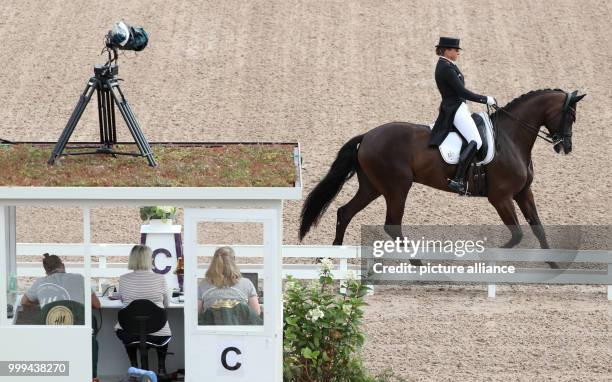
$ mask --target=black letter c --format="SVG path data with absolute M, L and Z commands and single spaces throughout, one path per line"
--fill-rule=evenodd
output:
M 224 368 L 228 370 L 234 371 L 240 368 L 242 363 L 238 362 L 233 366 L 229 366 L 226 358 L 228 353 L 231 351 L 240 356 L 241 352 L 238 348 L 234 347 L 229 347 L 225 349 L 224 349 L 221 355 L 221 361 Z

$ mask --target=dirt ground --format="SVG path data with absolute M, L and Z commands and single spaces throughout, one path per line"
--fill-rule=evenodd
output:
M 432 76 L 436 58 L 432 49 L 440 35 L 461 36 L 463 49 L 459 63 L 470 89 L 496 97 L 502 105 L 530 90 L 545 88 L 577 89 L 589 95 L 579 104 L 574 133 L 574 150 L 570 156 L 558 155 L 542 140 L 534 148 L 535 179 L 533 187 L 541 219 L 546 224 L 611 224 L 612 181 L 610 161 L 612 102 L 609 26 L 612 4 L 606 0 L 569 1 L 488 0 L 346 1 L 107 1 L 103 2 L 7 0 L 0 3 L 0 122 L 0 139 L 56 141 L 93 70 L 91 65 L 105 61 L 99 54 L 107 28 L 120 17 L 143 26 L 150 32 L 150 46 L 141 53 L 126 52 L 119 61 L 122 84 L 147 137 L 153 141 L 299 141 L 304 159 L 304 196 L 326 173 L 339 147 L 350 138 L 383 123 L 396 120 L 425 123 L 435 120 L 439 96 Z M 498 299 L 488 300 L 483 286 L 416 286 L 409 288 L 381 288 L 371 299 L 367 312 L 365 361 L 374 371 L 388 367 L 407 379 L 463 381 L 514 380 L 611 380 L 612 370 L 611 304 L 605 300 L 604 287 L 501 286 Z M 415 185 L 407 201 L 404 224 L 498 224 L 500 219 L 486 200 L 461 198 Z M 81 241 L 78 210 L 58 211 L 50 208 L 18 209 L 18 242 Z M 95 241 L 126 242 L 137 240 L 139 220 L 136 210 L 97 210 L 93 217 Z M 335 210 L 350 199 L 357 188 L 355 179 L 346 185 L 320 224 L 306 239 L 305 244 L 330 244 L 334 235 Z M 384 203 L 380 198 L 354 219 L 347 232 L 345 244 L 358 244 L 360 225 L 384 222 Z M 284 243 L 296 244 L 300 202 L 287 202 L 284 217 Z M 94 106 L 87 109 L 73 139 L 94 140 L 98 129 Z M 123 139 L 128 139 L 127 130 L 120 128 Z M 480 111 L 482 106 L 472 104 L 472 111 Z

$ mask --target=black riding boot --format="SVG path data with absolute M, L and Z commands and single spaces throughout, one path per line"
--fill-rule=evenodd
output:
M 126 351 L 128 355 L 130 362 L 130 366 L 138 368 L 139 366 L 138 367 L 137 347 L 135 346 L 125 346 Z
M 156 349 L 158 361 L 158 370 L 157 374 L 159 382 L 160 381 L 165 381 L 169 380 L 166 370 L 166 366 L 165 363 L 168 347 L 168 345 L 166 345 L 162 347 L 157 347 Z
M 466 175 L 470 165 L 472 162 L 477 152 L 477 145 L 475 141 L 470 141 L 470 142 L 462 152 L 461 152 L 458 164 L 457 165 L 457 170 L 454 179 L 450 180 L 448 184 L 450 189 L 457 193 L 462 194 L 466 194 Z

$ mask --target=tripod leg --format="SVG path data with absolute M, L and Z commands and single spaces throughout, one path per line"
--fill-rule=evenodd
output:
M 48 161 L 48 165 L 53 165 L 57 159 L 62 153 L 71 136 L 94 92 L 99 86 L 98 82 L 95 78 L 91 78 L 89 81 L 85 90 L 81 95 L 78 102 L 65 127 Z
M 142 156 L 145 156 L 150 166 L 155 167 L 157 164 L 153 156 L 152 150 L 141 129 L 138 122 L 117 82 L 113 82 L 110 86 L 112 96 L 122 115 L 130 132 L 138 147 Z
M 96 90 L 97 95 L 98 115 L 99 119 L 100 139 L 100 143 L 103 144 L 104 142 L 104 122 L 103 113 L 102 98 L 101 89 L 98 87 Z
M 113 143 L 117 143 L 116 128 L 115 110 L 114 108 L 115 106 L 114 99 L 109 93 L 109 121 L 111 128 L 111 140 Z

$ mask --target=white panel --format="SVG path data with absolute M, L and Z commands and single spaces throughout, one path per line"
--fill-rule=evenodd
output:
M 89 208 L 86 207 L 82 209 L 83 215 L 83 234 L 84 256 L 84 267 L 82 273 L 84 280 L 84 290 L 85 326 L 91 329 L 92 325 L 91 288 L 91 217 Z
M 185 236 L 184 240 L 185 262 L 185 288 L 186 378 L 186 382 L 207 381 L 253 381 L 282 382 L 282 302 L 281 277 L 282 261 L 280 254 L 282 232 L 280 228 L 282 205 L 280 201 L 275 209 L 185 209 Z M 197 226 L 198 222 L 254 222 L 263 224 L 263 245 L 265 253 L 264 260 L 263 280 L 265 301 L 264 308 L 264 328 L 247 326 L 239 327 L 229 326 L 197 327 L 196 298 L 197 288 L 196 265 L 198 249 L 197 234 Z
M 109 203 L 114 205 L 126 203 L 130 204 L 134 203 L 152 205 L 157 202 L 162 205 L 171 205 L 180 206 L 187 202 L 201 205 L 203 200 L 225 200 L 233 202 L 237 200 L 247 200 L 251 201 L 262 200 L 275 201 L 283 199 L 301 199 L 301 187 L 0 187 L 0 200 L 12 205 L 32 205 L 45 204 L 58 205 L 90 203 L 100 205 Z
M 2 346 L 0 346 L 0 360 L 7 361 L 69 361 L 69 376 L 53 377 L 20 377 L 12 379 L 8 377 L 0 377 L 0 380 L 9 382 L 13 380 L 21 382 L 50 382 L 54 381 L 69 382 L 77 382 L 90 381 L 92 376 L 91 327 L 68 327 L 14 326 L 12 327 L 0 327 L 0 338 L 2 338 Z M 5 345 L 7 344 L 19 344 L 17 345 Z
M 7 275 L 16 275 L 17 266 L 16 249 L 16 206 L 8 206 L 7 209 L 7 248 L 8 252 L 7 263 L 7 268 L 8 272 Z
M 9 251 L 8 248 L 9 247 L 7 238 L 8 234 L 8 207 L 4 206 L 0 206 L 0 271 L 5 272 L 7 271 L 7 259 Z M 7 275 L 6 275 L 0 279 L 0 328 L 8 325 L 7 313 Z M 1 335 L 0 338 L 5 339 Z
M 164 275 L 169 291 L 179 288 L 178 276 L 174 273 L 176 269 L 178 260 L 178 250 L 175 235 L 180 235 L 182 226 L 169 224 L 161 224 L 157 225 L 141 225 L 140 234 L 146 234 L 145 244 L 153 250 L 154 255 L 153 259 L 155 268 L 154 270 Z

